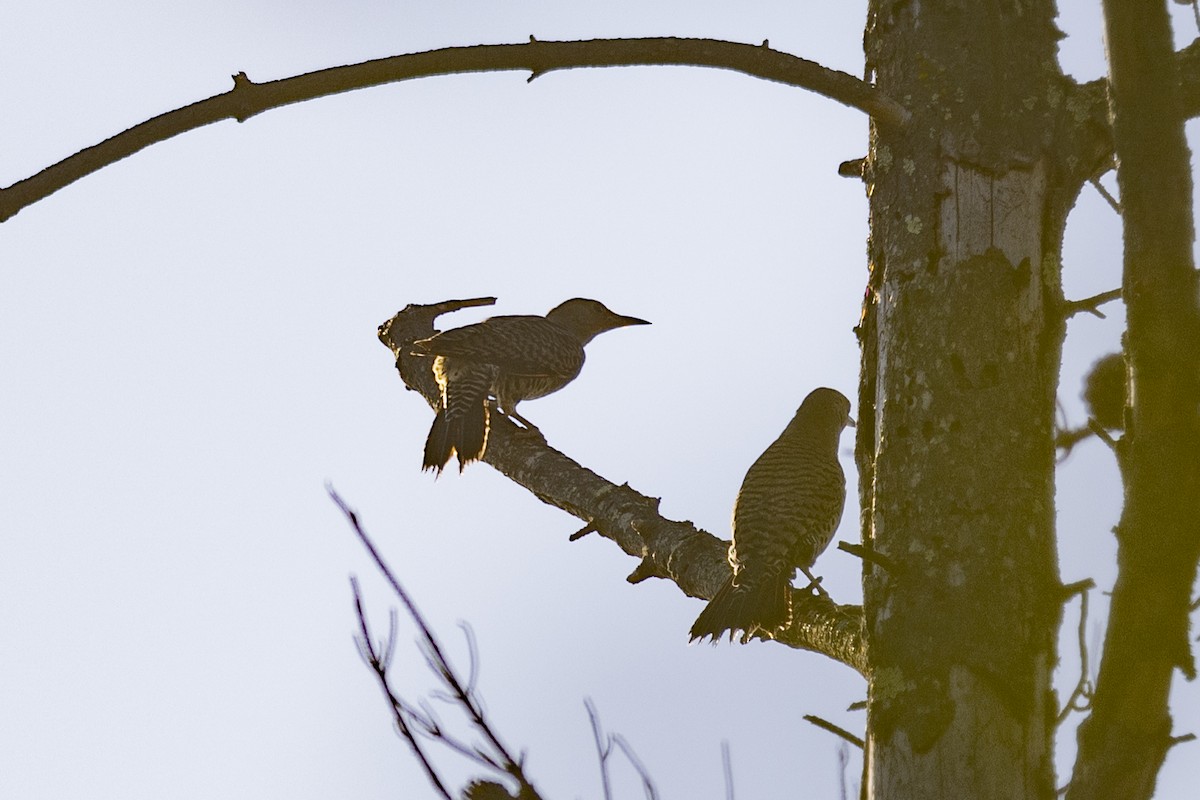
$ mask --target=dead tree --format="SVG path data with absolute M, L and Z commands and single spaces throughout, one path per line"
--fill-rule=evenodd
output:
M 364 86 L 450 72 L 522 69 L 532 77 L 571 67 L 679 64 L 724 68 L 816 91 L 863 111 L 870 128 L 870 152 L 841 170 L 864 181 L 871 206 L 866 291 L 857 330 L 862 351 L 856 459 L 860 475 L 865 599 L 862 608 L 798 595 L 793 625 L 776 637 L 780 643 L 823 653 L 861 672 L 869 682 L 865 787 L 870 797 L 1054 797 L 1057 788 L 1052 760 L 1059 709 L 1051 685 L 1063 599 L 1054 524 L 1055 402 L 1062 343 L 1070 315 L 1095 303 L 1067 300 L 1061 289 L 1061 244 L 1067 216 L 1085 184 L 1118 165 L 1126 249 L 1122 292 L 1128 308 L 1126 431 L 1113 443 L 1126 485 L 1126 505 L 1118 532 L 1120 569 L 1093 708 L 1083 726 L 1069 797 L 1149 797 L 1172 736 L 1168 685 L 1175 670 L 1194 675 L 1188 619 L 1200 548 L 1195 499 L 1200 496 L 1200 354 L 1189 157 L 1182 134 L 1183 120 L 1200 114 L 1200 41 L 1173 53 L 1165 1 L 1106 0 L 1111 78 L 1078 85 L 1057 66 L 1053 0 L 959 4 L 872 0 L 866 25 L 864 81 L 762 46 L 680 39 L 540 42 L 447 49 L 374 61 L 258 85 L 240 73 L 231 92 L 155 118 L 0 191 L 0 221 L 76 179 L 154 142 L 221 118 L 245 119 L 274 107 Z M 498 420 L 483 459 L 544 500 L 566 510 L 639 560 L 630 580 L 669 579 L 691 596 L 710 597 L 728 572 L 721 540 L 658 515 L 656 502 L 627 486 L 615 486 L 537 440 Z M 436 401 L 427 364 L 413 364 L 407 345 L 432 331 L 436 315 L 462 303 L 408 308 L 380 329 L 408 386 Z

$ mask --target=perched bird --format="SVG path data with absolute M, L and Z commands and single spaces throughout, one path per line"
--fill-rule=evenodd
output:
M 467 464 L 482 457 L 487 446 L 492 398 L 500 411 L 536 433 L 538 428 L 515 412 L 519 402 L 544 396 L 561 389 L 579 374 L 585 359 L 584 346 L 600 333 L 624 326 L 650 324 L 644 320 L 616 314 L 594 299 L 571 298 L 542 316 L 528 315 L 498 316 L 414 342 L 412 353 L 434 357 L 433 370 L 441 392 L 441 403 L 425 444 L 423 468 L 441 472 L 453 454 L 457 453 L 460 472 Z
M 817 388 L 805 398 L 788 426 L 749 468 L 734 503 L 731 542 L 728 558 L 734 572 L 697 618 L 690 631 L 690 640 L 711 636 L 715 643 L 728 630 L 731 638 L 740 630 L 743 644 L 759 630 L 770 633 L 786 626 L 791 622 L 791 583 L 797 567 L 815 584 L 809 569 L 831 541 L 842 514 L 846 496 L 845 477 L 838 460 L 839 437 L 846 426 L 855 424 L 849 416 L 850 404 L 844 394 L 829 388 Z

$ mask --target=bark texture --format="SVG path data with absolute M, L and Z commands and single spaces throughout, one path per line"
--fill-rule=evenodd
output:
M 870 280 L 860 332 L 864 358 L 858 447 L 866 543 L 901 566 L 895 571 L 867 565 L 864 586 L 871 686 L 865 786 L 870 797 L 1052 798 L 1054 791 L 1052 757 L 1055 708 L 1051 685 L 1061 598 L 1054 543 L 1053 412 L 1063 326 L 1058 254 L 1067 206 L 1056 164 L 1048 158 L 1069 87 L 1057 69 L 1053 2 L 918 3 L 877 0 L 871 6 L 865 41 L 868 69 L 881 89 L 914 112 L 904 131 L 875 126 L 866 171 L 871 213 Z

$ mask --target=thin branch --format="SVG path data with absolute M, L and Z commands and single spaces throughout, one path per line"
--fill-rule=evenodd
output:
M 470 695 L 476 697 L 480 696 L 476 692 L 478 681 L 478 645 L 471 626 L 465 622 L 460 622 L 460 628 L 463 632 L 468 648 L 469 665 L 466 686 L 466 692 Z
M 1056 463 L 1062 463 L 1071 453 L 1076 445 L 1088 437 L 1094 435 L 1095 431 L 1089 426 L 1057 431 L 1055 438 L 1055 448 L 1063 451 L 1056 459 Z
M 834 734 L 847 742 L 854 745 L 860 749 L 864 749 L 865 743 L 863 739 L 828 721 L 815 715 L 809 714 L 805 714 L 803 719 L 818 727 Z
M 622 751 L 638 773 L 642 780 L 647 800 L 658 800 L 658 794 L 652 779 L 645 765 L 636 754 L 626 739 L 620 734 L 613 734 L 610 739 Z
M 360 636 L 357 640 L 360 652 L 376 676 L 377 680 L 389 703 L 397 729 L 405 740 L 421 765 L 428 779 L 440 796 L 448 800 L 453 800 L 453 796 L 446 787 L 425 753 L 418 739 L 412 730 L 404 712 L 402 702 L 391 690 L 387 676 L 387 669 L 394 643 L 394 637 L 389 636 L 381 650 L 377 650 L 373 644 L 362 602 L 360 587 L 356 578 L 351 577 L 351 582 L 356 615 L 359 623 Z
M 1069 590 L 1076 586 L 1080 587 L 1078 591 L 1080 599 L 1080 615 L 1077 630 L 1077 643 L 1080 659 L 1080 676 L 1072 693 L 1057 716 L 1056 725 L 1061 725 L 1072 711 L 1086 712 L 1091 706 L 1094 689 L 1090 676 L 1089 653 L 1086 638 L 1089 591 L 1095 585 L 1091 578 L 1063 588 Z
M 1095 588 L 1096 584 L 1093 578 L 1087 578 L 1072 583 L 1063 585 L 1061 591 L 1064 601 L 1084 593 L 1089 590 Z
M 734 782 L 731 758 L 731 752 L 728 740 L 722 740 L 721 744 L 722 764 L 725 783 L 725 794 L 726 800 L 735 800 L 734 788 Z
M 528 70 L 532 79 L 553 71 L 576 68 L 666 65 L 722 68 L 787 85 L 808 89 L 869 114 L 880 123 L 901 126 L 910 118 L 907 110 L 859 78 L 771 48 L 710 39 L 657 38 L 572 41 L 539 41 L 531 37 L 528 43 L 452 47 L 378 59 L 261 83 L 253 82 L 243 71 L 234 75 L 232 90 L 152 118 L 69 157 L 0 191 L 0 222 L 80 178 L 166 139 L 225 119 L 243 122 L 262 112 L 295 103 L 354 90 L 425 77 L 489 71 Z
M 590 698 L 586 698 L 584 702 L 591 725 L 600 768 L 603 794 L 604 800 L 612 800 L 610 781 L 607 761 L 612 748 L 611 740 L 604 741 L 596 708 Z
M 407 714 L 396 712 L 397 717 L 418 719 L 426 731 L 453 749 L 480 763 L 506 773 L 517 782 L 521 797 L 538 798 L 538 794 L 523 772 L 522 760 L 513 756 L 487 721 L 480 699 L 468 689 L 472 682 L 463 683 L 453 668 L 423 615 L 390 569 L 361 525 L 356 513 L 349 507 L 331 486 L 327 485 L 328 494 L 346 517 L 354 531 L 418 628 L 423 652 L 431 669 L 449 689 L 456 704 L 465 711 L 474 728 L 481 734 L 495 756 L 478 747 L 471 747 L 455 740 L 443 730 L 428 704 L 422 706 L 423 713 L 416 713 L 393 694 L 387 684 L 384 663 L 390 662 L 390 657 L 380 658 L 372 644 L 361 604 L 357 581 L 353 581 L 356 597 L 356 607 L 360 612 L 360 653 L 364 648 L 372 656 L 371 665 L 382 682 L 394 709 L 403 709 Z M 403 731 L 412 744 L 416 741 L 405 718 Z
M 627 484 L 615 485 L 550 447 L 544 439 L 528 436 L 498 414 L 489 428 L 488 444 L 482 460 L 546 503 L 567 511 L 640 562 L 627 580 L 635 582 L 653 577 L 671 580 L 687 595 L 709 600 L 729 577 L 728 544 L 689 523 L 666 519 L 659 514 L 659 500 L 637 492 Z M 864 622 L 860 605 L 841 605 L 798 589 L 793 591 L 793 625 L 773 634 L 773 640 L 789 646 L 821 653 L 866 674 Z M 411 342 L 433 335 L 435 321 L 444 310 L 466 301 L 410 305 L 379 326 L 379 338 L 392 352 L 404 385 L 420 393 L 432 408 L 441 402 L 428 358 L 411 355 Z M 414 453 L 414 468 L 419 463 Z
M 1195 733 L 1189 733 L 1178 736 L 1172 737 L 1169 740 L 1169 747 L 1173 747 L 1177 745 L 1194 741 L 1198 738 Z
M 426 700 L 422 700 L 417 710 L 406 704 L 405 710 L 425 735 L 438 741 L 444 746 L 482 767 L 499 772 L 507 772 L 503 762 L 482 749 L 480 745 L 469 743 L 459 739 L 443 726 L 435 711 Z
M 642 779 L 648 800 L 657 800 L 657 791 L 646 767 L 621 734 L 603 734 L 598 712 L 592 700 L 587 698 L 585 704 L 592 730 L 601 770 L 602 785 L 605 800 L 612 800 L 610 781 L 608 769 L 608 761 L 613 751 L 614 746 L 621 750 Z
M 1109 432 L 1094 419 L 1089 418 L 1088 423 L 1088 429 L 1104 442 L 1113 452 L 1119 455 L 1120 451 L 1118 442 L 1113 438 Z
M 1098 177 L 1092 177 L 1089 182 L 1102 197 L 1110 206 L 1119 217 L 1122 213 L 1122 209 L 1119 202 L 1100 181 Z
M 1098 310 L 1098 306 L 1122 298 L 1122 288 L 1117 288 L 1083 299 L 1075 301 L 1068 301 L 1063 304 L 1063 312 L 1064 318 L 1071 318 L 1076 314 L 1082 312 L 1090 313 L 1102 319 L 1106 318 L 1104 314 Z
M 838 542 L 837 549 L 870 563 L 874 564 L 895 575 L 902 574 L 903 569 L 902 565 L 877 550 L 858 544 L 843 542 Z
M 596 532 L 596 528 L 591 524 L 589 523 L 572 534 L 568 537 L 568 541 L 572 542 L 577 541 L 587 535 Z
M 846 769 L 849 762 L 849 751 L 845 742 L 840 742 L 838 748 L 837 753 L 838 763 L 839 791 L 840 800 L 848 800 L 848 793 Z

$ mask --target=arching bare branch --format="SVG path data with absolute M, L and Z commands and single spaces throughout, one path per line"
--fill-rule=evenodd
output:
M 0 222 L 80 178 L 166 139 L 225 119 L 242 122 L 259 113 L 295 103 L 349 91 L 423 77 L 487 71 L 528 70 L 531 80 L 552 71 L 577 68 L 664 65 L 711 67 L 732 70 L 763 79 L 807 89 L 866 112 L 882 124 L 904 125 L 909 115 L 903 107 L 858 78 L 799 57 L 771 49 L 766 41 L 760 46 L 708 39 L 659 38 L 570 41 L 539 41 L 531 37 L 528 43 L 451 47 L 340 66 L 258 84 L 241 72 L 234 76 L 232 90 L 152 118 L 50 166 L 0 191 Z

